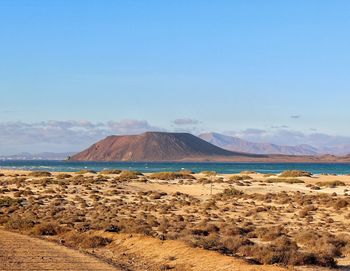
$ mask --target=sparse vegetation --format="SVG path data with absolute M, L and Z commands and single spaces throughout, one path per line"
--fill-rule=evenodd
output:
M 50 177 L 53 175 L 49 172 L 45 171 L 33 171 L 34 172 L 30 172 L 28 175 L 28 176 L 33 177 Z
M 345 186 L 345 183 L 341 181 L 336 180 L 334 181 L 329 181 L 321 182 L 317 182 L 316 185 L 323 187 L 335 188 L 336 187 L 341 186 Z
M 142 176 L 144 175 L 140 172 L 135 171 L 123 170 L 120 175 L 121 178 L 126 179 L 132 180 L 133 179 L 137 179 L 141 176 Z
M 270 178 L 265 181 L 268 183 L 283 183 L 294 184 L 305 183 L 304 181 L 296 178 Z
M 200 173 L 208 177 L 217 175 L 218 174 L 214 171 L 203 171 Z
M 97 172 L 93 170 L 82 169 L 78 171 L 77 170 L 76 174 L 82 174 L 80 175 L 89 174 L 97 174 Z
M 229 180 L 230 181 L 232 182 L 236 181 L 251 180 L 252 178 L 248 175 L 234 175 L 230 177 Z
M 114 174 L 116 175 L 121 173 L 123 171 L 116 169 L 107 169 L 109 170 L 104 170 L 100 171 L 100 174 L 107 175 L 112 175 L 110 174 L 114 175 Z
M 287 170 L 289 171 L 285 171 L 280 174 L 280 177 L 289 178 L 289 177 L 293 178 L 298 177 L 311 177 L 312 175 L 312 173 L 306 171 L 296 170 Z
M 180 240 L 193 246 L 216 251 L 229 256 L 237 256 L 260 264 L 299 265 L 315 265 L 329 267 L 335 267 L 337 258 L 350 255 L 350 237 L 344 235 L 348 228 L 350 200 L 344 177 L 334 181 L 319 178 L 317 185 L 314 179 L 300 179 L 307 174 L 286 174 L 290 177 L 268 177 L 261 174 L 252 179 L 247 172 L 237 175 L 217 175 L 212 173 L 205 175 L 196 175 L 188 171 L 147 174 L 131 171 L 108 170 L 95 174 L 39 174 L 31 178 L 25 176 L 0 176 L 0 225 L 9 230 L 21 232 L 37 236 L 48 236 L 55 240 L 64 240 L 65 245 L 84 250 L 97 251 L 107 248 L 113 240 L 100 233 L 130 236 L 139 234 L 163 240 Z M 323 189 L 331 186 L 332 190 Z
M 150 179 L 169 180 L 183 179 L 187 179 L 192 180 L 196 178 L 192 175 L 187 173 L 181 172 L 161 172 L 157 173 L 154 173 L 150 175 Z

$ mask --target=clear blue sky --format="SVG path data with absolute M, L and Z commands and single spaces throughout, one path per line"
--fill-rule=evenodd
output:
M 328 134 L 350 136 L 349 120 L 350 80 L 350 1 L 295 0 L 285 1 L 264 1 L 256 0 L 214 1 L 196 0 L 154 1 L 41 0 L 31 1 L 2 0 L 0 4 L 0 122 L 17 121 L 28 123 L 51 120 L 84 120 L 94 122 L 119 121 L 124 119 L 145 120 L 152 125 L 166 129 L 174 129 L 173 121 L 182 117 L 200 121 L 201 129 L 220 131 L 242 130 L 247 128 L 268 129 L 273 126 L 283 126 L 306 133 L 312 129 Z

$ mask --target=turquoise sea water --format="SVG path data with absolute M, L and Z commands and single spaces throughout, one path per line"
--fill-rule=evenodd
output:
M 7 169 L 45 170 L 50 171 L 62 171 L 73 172 L 82 169 L 89 169 L 99 171 L 105 169 L 122 169 L 135 170 L 143 172 L 177 171 L 183 169 L 187 169 L 196 172 L 200 172 L 206 170 L 215 171 L 219 173 L 238 173 L 245 170 L 254 171 L 262 173 L 278 173 L 285 170 L 295 169 L 308 171 L 317 174 L 323 173 L 334 174 L 350 174 L 350 163 L 265 163 L 214 163 L 210 162 L 202 163 L 178 162 L 180 163 L 169 162 L 165 163 L 127 162 L 84 162 L 62 161 L 48 161 L 42 160 L 26 161 L 3 160 L 5 161 L 0 161 L 0 168 Z

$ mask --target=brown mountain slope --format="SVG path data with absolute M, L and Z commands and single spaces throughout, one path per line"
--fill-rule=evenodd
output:
M 116 136 L 110 136 L 98 142 L 87 149 L 71 157 L 71 160 L 96 161 L 165 161 L 196 160 L 201 159 L 215 160 L 214 156 L 220 160 L 230 157 L 254 158 L 265 157 L 257 155 L 234 152 L 225 150 L 211 144 L 193 135 L 186 133 L 174 133 L 152 132 L 147 132 L 140 135 Z

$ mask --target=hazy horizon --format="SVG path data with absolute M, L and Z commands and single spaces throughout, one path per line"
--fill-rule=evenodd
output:
M 0 156 L 25 152 L 64 152 L 79 151 L 109 134 L 132 134 L 150 131 L 190 132 L 196 135 L 206 132 L 216 132 L 234 136 L 250 141 L 289 145 L 307 144 L 311 146 L 350 149 L 350 131 L 346 124 L 349 119 L 348 101 L 350 97 L 349 52 L 350 2 L 346 1 L 274 1 L 135 1 L 131 2 L 59 1 L 1 1 L 0 6 L 0 50 L 0 113 Z

